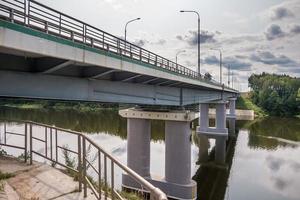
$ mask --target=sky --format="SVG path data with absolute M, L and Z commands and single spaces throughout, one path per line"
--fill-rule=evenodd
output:
M 199 12 L 201 20 L 201 74 L 208 72 L 213 75 L 214 79 L 219 80 L 219 52 L 210 49 L 221 49 L 223 56 L 223 80 L 227 85 L 228 75 L 228 65 L 232 70 L 234 87 L 242 91 L 248 91 L 248 78 L 251 74 L 264 72 L 282 74 L 287 74 L 294 77 L 300 77 L 300 0 L 173 0 L 46 0 L 38 1 L 117 36 L 124 37 L 124 28 L 127 21 L 138 17 L 142 19 L 129 24 L 127 31 L 127 40 L 162 56 L 175 61 L 175 56 L 177 52 L 184 50 L 178 57 L 178 63 L 197 71 L 197 15 L 193 13 L 180 13 L 179 10 L 194 10 Z

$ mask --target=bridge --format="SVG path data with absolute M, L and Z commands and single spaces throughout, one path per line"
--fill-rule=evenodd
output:
M 153 184 L 158 186 L 171 197 L 190 199 L 195 198 L 195 184 L 190 177 L 190 144 L 187 138 L 190 133 L 189 125 L 190 121 L 197 118 L 196 112 L 182 111 L 182 108 L 201 104 L 199 133 L 216 139 L 218 146 L 216 150 L 220 162 L 225 159 L 222 152 L 226 146 L 225 142 L 227 138 L 226 117 L 225 107 L 229 99 L 230 105 L 230 113 L 228 117 L 235 118 L 235 98 L 239 92 L 213 80 L 205 80 L 201 74 L 95 27 L 33 0 L 0 0 L 0 97 L 44 99 L 55 99 L 60 100 L 123 103 L 145 106 L 164 106 L 175 107 L 168 111 L 163 112 L 130 109 L 126 110 L 120 110 L 120 115 L 128 119 L 128 166 Z M 166 163 L 166 178 L 159 180 L 151 178 L 149 166 L 150 150 L 150 122 L 153 118 L 166 121 Z M 216 127 L 208 127 L 208 104 L 216 104 L 217 117 L 216 122 Z M 129 188 L 137 188 L 133 180 L 124 174 L 123 185 Z M 175 163 L 182 163 L 183 168 L 174 169 Z M 182 148 L 179 153 L 177 147 L 180 143 Z

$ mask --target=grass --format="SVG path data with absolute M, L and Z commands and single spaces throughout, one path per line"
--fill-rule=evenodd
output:
M 8 173 L 4 173 L 0 171 L 0 191 L 4 191 L 5 183 L 6 182 L 2 181 L 10 178 L 14 176 L 14 174 Z
M 67 110 L 75 110 L 79 112 L 97 112 L 105 109 L 114 110 L 117 108 L 116 104 L 106 104 L 87 102 L 68 102 L 64 101 L 48 100 L 38 100 L 18 99 L 1 99 L 0 102 L 0 106 L 28 110 L 41 110 L 39 109 L 52 110 L 50 109 L 62 111 Z
M 240 96 L 237 100 L 236 105 L 237 110 L 238 109 L 253 110 L 256 116 L 259 117 L 263 117 L 267 116 L 267 113 L 261 108 L 256 105 L 251 101 L 250 97 L 246 95 L 244 95 Z
M 0 181 L 3 180 L 8 179 L 14 176 L 14 174 L 10 173 L 4 173 L 0 171 Z

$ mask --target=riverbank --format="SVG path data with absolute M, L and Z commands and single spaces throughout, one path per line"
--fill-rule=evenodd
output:
M 264 110 L 253 103 L 247 93 L 243 93 L 245 94 L 241 94 L 241 96 L 237 98 L 236 105 L 236 109 L 247 110 L 253 110 L 256 117 L 265 117 L 269 115 L 264 111 Z

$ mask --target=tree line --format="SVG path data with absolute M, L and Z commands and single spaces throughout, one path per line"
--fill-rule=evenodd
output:
M 279 75 L 273 74 L 263 73 L 261 74 L 253 74 L 249 77 L 248 82 L 249 82 L 249 86 L 252 90 L 250 96 L 253 102 L 254 103 L 262 108 L 271 115 L 278 116 L 292 116 L 300 114 L 300 78 L 297 78 L 286 75 Z

